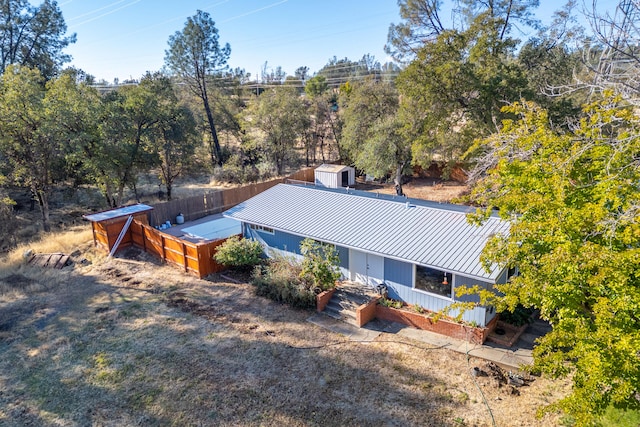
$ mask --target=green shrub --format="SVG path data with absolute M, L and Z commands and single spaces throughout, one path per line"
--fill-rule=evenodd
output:
M 316 294 L 312 283 L 301 279 L 300 274 L 302 269 L 299 263 L 294 260 L 282 257 L 271 258 L 267 264 L 261 266 L 257 266 L 254 270 L 252 283 L 256 288 L 256 295 L 263 296 L 269 298 L 275 301 L 282 302 L 296 308 L 310 308 L 315 307 L 316 301 Z
M 420 314 L 424 314 L 426 310 L 421 306 L 418 304 L 414 304 L 412 307 L 414 311 Z
M 379 304 L 384 306 L 387 307 L 398 309 L 402 308 L 404 304 L 403 303 L 402 301 L 395 300 L 387 298 L 382 298 L 379 300 Z
M 301 276 L 302 279 L 310 281 L 318 288 L 322 291 L 335 288 L 335 282 L 340 278 L 341 274 L 339 270 L 339 258 L 334 245 L 324 244 L 311 239 L 307 238 L 301 242 L 300 249 L 303 256 Z
M 530 322 L 531 315 L 532 315 L 534 310 L 531 308 L 526 308 L 520 305 L 515 307 L 513 312 L 508 311 L 504 311 L 500 313 L 500 320 L 504 322 L 512 325 L 518 327 L 522 326 Z
M 213 257 L 220 264 L 241 270 L 247 270 L 262 262 L 263 249 L 259 242 L 234 236 L 227 239 L 224 243 L 217 247 L 216 251 Z

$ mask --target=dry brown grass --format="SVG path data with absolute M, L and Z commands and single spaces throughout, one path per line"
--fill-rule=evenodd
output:
M 470 189 L 467 185 L 459 183 L 455 181 L 443 181 L 439 179 L 430 178 L 414 177 L 407 183 L 403 185 L 403 191 L 406 196 L 413 198 L 433 201 L 447 203 L 457 203 L 459 198 L 467 193 Z M 360 182 L 356 185 L 356 189 L 378 192 L 382 194 L 395 194 L 396 190 L 393 184 L 388 184 L 366 183 Z
M 15 271 L 22 265 L 25 264 L 27 259 L 25 255 L 29 251 L 34 254 L 43 253 L 58 253 L 71 254 L 81 249 L 86 251 L 87 247 L 92 245 L 93 237 L 90 226 L 86 225 L 71 227 L 64 231 L 41 234 L 37 240 L 26 243 L 21 243 L 14 249 L 0 258 L 0 278 Z
M 68 268 L 62 271 L 48 269 L 34 268 L 27 264 L 28 259 L 25 255 L 29 253 L 63 253 L 71 256 L 71 263 L 78 262 L 86 264 L 103 259 L 105 254 L 94 250 L 91 229 L 86 226 L 71 227 L 68 231 L 53 233 L 48 233 L 39 239 L 28 244 L 22 244 L 12 251 L 4 255 L 0 260 L 0 303 L 9 303 L 19 301 L 28 302 L 38 298 L 40 294 L 44 295 L 48 292 L 56 292 L 60 287 L 77 283 L 77 277 Z
M 219 279 L 197 280 L 137 252 L 129 253 L 141 264 L 96 258 L 92 265 L 75 264 L 60 271 L 30 271 L 24 266 L 20 273 L 42 286 L 35 292 L 23 292 L 14 299 L 2 296 L 0 304 L 0 425 L 134 425 L 309 426 L 313 425 L 487 426 L 493 425 L 482 394 L 476 389 L 465 356 L 385 333 L 370 343 L 350 342 L 343 337 L 306 322 L 311 312 L 294 310 L 255 296 L 250 285 L 228 283 Z M 558 426 L 558 416 L 535 419 L 536 408 L 559 398 L 567 385 L 538 378 L 517 397 L 485 377 L 477 379 L 498 426 Z M 472 358 L 471 367 L 485 363 Z
M 86 225 L 51 235 L 17 249 L 0 261 L 0 425 L 115 426 L 125 425 L 308 426 L 492 426 L 490 409 L 498 426 L 558 426 L 560 416 L 553 414 L 537 420 L 536 409 L 560 398 L 567 391 L 567 383 L 538 379 L 515 395 L 486 377 L 477 378 L 480 393 L 468 368 L 483 365 L 483 361 L 447 350 L 432 347 L 387 333 L 370 343 L 353 342 L 305 321 L 313 313 L 295 310 L 255 296 L 250 285 L 228 283 L 219 277 L 197 280 L 134 250 L 128 255 L 138 262 L 106 261 L 106 254 L 92 249 L 90 226 Z M 25 265 L 22 255 L 27 248 L 42 253 L 57 252 L 74 253 L 74 264 L 61 270 L 38 269 Z M 419 187 L 417 181 L 404 187 L 409 196 L 448 201 L 466 188 L 444 184 Z M 193 189 L 212 184 L 193 182 Z

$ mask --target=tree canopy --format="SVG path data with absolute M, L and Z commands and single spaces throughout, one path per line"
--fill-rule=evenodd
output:
M 210 103 L 209 77 L 216 72 L 222 70 L 226 64 L 231 50 L 228 43 L 222 46 L 219 41 L 219 34 L 214 22 L 208 13 L 198 10 L 195 16 L 188 18 L 183 30 L 177 32 L 168 39 L 169 48 L 165 53 L 165 62 L 169 69 L 185 82 L 194 94 L 199 97 L 205 110 L 213 146 L 213 152 L 216 162 L 221 167 L 223 163 L 222 152 Z
M 341 98 L 342 117 L 344 122 L 342 137 L 342 145 L 354 163 L 356 167 L 375 177 L 382 177 L 393 171 L 398 193 L 402 194 L 402 178 L 405 167 L 411 164 L 411 143 L 404 135 L 402 131 L 403 124 L 398 114 L 399 96 L 397 91 L 391 84 L 384 82 L 378 82 L 371 78 L 353 85 L 349 90 L 343 91 Z
M 66 36 L 67 28 L 61 12 L 56 2 L 51 0 L 44 0 L 40 6 L 32 6 L 28 0 L 0 0 L 0 75 L 11 64 L 38 68 L 42 76 L 47 80 L 57 74 L 63 64 L 70 61 L 70 56 L 63 53 L 63 49 L 76 41 L 76 34 Z
M 495 236 L 485 248 L 482 261 L 518 268 L 519 274 L 506 284 L 496 286 L 502 295 L 484 294 L 484 302 L 496 304 L 499 309 L 514 309 L 517 304 L 538 309 L 542 317 L 551 323 L 553 330 L 539 339 L 534 351 L 535 367 L 554 376 L 572 375 L 573 391 L 556 405 L 574 416 L 579 425 L 588 425 L 610 405 L 623 408 L 640 409 L 640 221 L 640 171 L 637 154 L 640 150 L 640 119 L 620 98 L 608 93 L 605 99 L 585 106 L 583 118 L 568 132 L 553 128 L 544 110 L 531 103 L 517 104 L 505 108 L 519 119 L 506 121 L 501 131 L 477 144 L 475 148 L 481 151 L 472 199 L 486 207 L 475 218 L 480 219 L 496 208 L 512 225 L 509 236 Z

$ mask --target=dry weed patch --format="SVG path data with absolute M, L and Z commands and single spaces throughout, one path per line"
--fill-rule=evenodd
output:
M 251 285 L 228 283 L 218 277 L 200 280 L 185 276 L 172 268 L 148 262 L 136 264 L 99 260 L 88 266 L 77 265 L 56 273 L 55 285 L 40 284 L 39 292 L 23 292 L 18 299 L 0 298 L 0 423 L 11 425 L 194 425 L 274 426 L 347 425 L 449 426 L 464 425 L 491 426 L 486 400 L 498 425 L 558 425 L 558 418 L 535 419 L 538 404 L 555 400 L 562 394 L 565 386 L 542 378 L 523 388 L 520 396 L 511 395 L 485 378 L 477 378 L 484 398 L 475 386 L 465 356 L 384 333 L 371 343 L 357 343 L 308 323 L 309 311 L 295 310 L 254 295 Z M 18 270 L 30 282 L 40 283 L 38 275 Z M 128 255 L 145 262 L 146 254 L 133 252 Z

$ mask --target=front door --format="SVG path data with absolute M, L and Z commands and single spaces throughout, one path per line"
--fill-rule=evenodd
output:
M 380 256 L 349 249 L 349 260 L 350 280 L 369 285 L 374 287 L 384 282 L 384 258 Z

